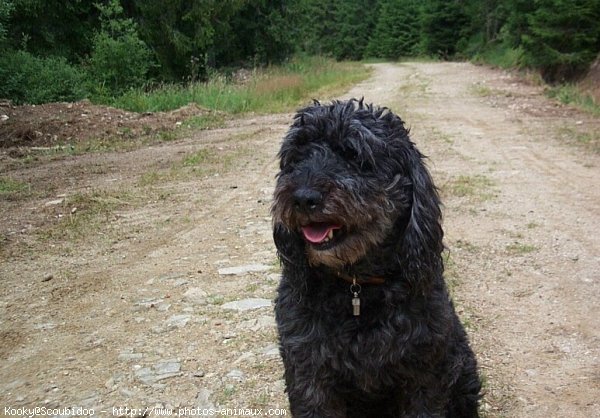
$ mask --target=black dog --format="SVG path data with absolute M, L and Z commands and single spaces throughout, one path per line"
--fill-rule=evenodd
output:
M 419 152 L 411 141 L 401 119 L 386 109 L 351 100 L 324 105 L 317 103 L 298 112 L 279 152 L 280 164 L 272 210 L 275 242 L 283 268 L 275 309 L 288 394 L 292 415 L 297 417 L 477 417 L 480 386 L 475 358 L 449 297 L 443 277 L 441 212 L 438 194 Z

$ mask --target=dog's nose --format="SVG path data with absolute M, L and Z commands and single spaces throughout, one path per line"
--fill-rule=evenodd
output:
M 322 194 L 314 189 L 304 188 L 299 188 L 294 192 L 293 196 L 295 205 L 297 209 L 304 211 L 312 211 L 322 202 L 323 198 Z

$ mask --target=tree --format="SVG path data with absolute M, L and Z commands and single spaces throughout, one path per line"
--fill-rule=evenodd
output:
M 237 64 L 249 61 L 254 65 L 281 61 L 293 52 L 292 37 L 285 0 L 251 0 L 235 14 L 231 16 L 228 31 L 215 30 L 215 42 L 213 48 L 217 61 L 226 64 Z M 222 47 L 228 45 L 227 49 Z
M 100 94 L 119 94 L 131 87 L 139 87 L 145 83 L 147 74 L 152 62 L 151 52 L 144 42 L 139 38 L 136 25 L 132 19 L 123 17 L 123 9 L 118 0 L 110 0 L 107 5 L 97 5 L 100 12 L 101 30 L 94 36 L 93 49 L 88 62 L 88 71 L 94 83 L 98 85 Z
M 94 32 L 98 27 L 98 18 L 99 14 L 92 1 L 72 0 L 12 0 L 7 3 L 12 3 L 14 8 L 9 23 L 9 30 L 7 36 L 11 48 L 21 48 L 37 56 L 44 57 L 61 56 L 66 58 L 72 63 L 78 63 L 90 50 Z
M 467 35 L 468 21 L 460 2 L 456 0 L 429 0 L 423 3 L 421 15 L 421 48 L 424 53 L 444 58 L 448 58 L 454 55 L 457 49 L 457 44 Z
M 6 39 L 6 35 L 7 31 L 6 24 L 8 20 L 13 9 L 13 5 L 11 1 L 7 0 L 0 0 L 0 46 Z
M 527 16 L 528 29 L 526 33 L 522 35 L 522 44 L 525 51 L 525 64 L 540 70 L 543 78 L 549 82 L 563 82 L 583 74 L 595 57 L 600 48 L 600 0 L 541 0 L 534 11 Z
M 336 29 L 333 33 L 335 34 L 331 47 L 331 51 L 334 57 L 339 60 L 344 59 L 350 59 L 357 60 L 362 58 L 369 41 L 370 36 L 375 28 L 375 22 L 377 17 L 378 5 L 378 1 L 370 0 L 353 0 L 351 1 L 342 1 L 336 3 L 335 13 Z
M 419 30 L 419 2 L 415 0 L 383 0 L 380 9 L 378 20 L 365 52 L 366 56 L 394 59 L 405 56 L 414 56 L 417 52 L 420 37 Z
M 246 0 L 210 0 L 198 1 L 176 0 L 134 0 L 135 9 L 140 28 L 140 35 L 153 50 L 160 65 L 160 76 L 164 79 L 179 81 L 206 77 L 209 67 L 216 67 L 220 62 L 216 59 L 234 45 L 236 27 L 231 27 L 231 18 L 242 9 Z
M 293 15 L 297 18 L 295 22 L 290 22 L 291 26 L 295 26 L 297 31 L 295 34 L 295 43 L 298 50 L 314 55 L 332 55 L 333 47 L 338 29 L 336 15 L 336 0 L 298 0 L 293 6 L 294 10 Z

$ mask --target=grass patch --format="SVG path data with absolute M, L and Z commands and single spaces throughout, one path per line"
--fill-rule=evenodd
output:
M 402 84 L 398 89 L 398 93 L 402 96 L 406 96 L 415 95 L 422 96 L 427 94 L 427 90 L 429 86 L 430 81 L 426 79 L 418 73 L 414 73 L 408 78 L 410 78 L 409 82 Z
M 558 136 L 565 141 L 588 149 L 596 153 L 600 153 L 600 131 L 593 128 L 586 128 L 582 125 L 581 127 L 564 126 L 558 129 Z
M 181 162 L 183 166 L 190 167 L 194 167 L 206 162 L 210 155 L 209 151 L 205 149 L 201 149 L 183 158 L 182 162 Z
M 545 90 L 547 96 L 557 100 L 564 104 L 573 105 L 580 109 L 596 116 L 600 116 L 600 105 L 596 102 L 592 96 L 585 94 L 574 84 L 565 84 L 559 86 L 551 87 Z
M 151 186 L 156 184 L 165 180 L 165 175 L 156 171 L 149 171 L 149 172 L 142 174 L 137 182 L 139 186 L 144 187 Z
M 306 101 L 314 97 L 333 95 L 366 78 L 371 73 L 367 67 L 359 63 L 339 62 L 323 57 L 296 57 L 284 65 L 255 70 L 254 75 L 247 83 L 237 84 L 223 75 L 216 75 L 208 82 L 184 84 L 161 85 L 148 91 L 141 89 L 131 90 L 119 97 L 110 99 L 102 103 L 128 110 L 139 112 L 149 112 L 174 110 L 190 103 L 195 103 L 206 108 L 234 114 L 249 112 L 267 113 L 289 111 Z
M 74 156 L 95 153 L 120 152 L 132 151 L 138 149 L 143 146 L 164 142 L 170 142 L 179 139 L 182 135 L 186 133 L 185 129 L 178 128 L 158 130 L 154 132 L 143 133 L 136 135 L 126 128 L 122 131 L 120 136 L 108 136 L 100 138 L 92 138 L 70 144 L 57 145 L 52 147 L 35 150 L 29 150 L 27 154 L 21 160 L 21 164 L 26 165 L 30 165 L 40 161 L 44 161 L 60 159 L 70 156 Z M 186 127 L 197 127 L 197 124 L 202 124 L 201 129 L 207 129 L 217 125 L 210 122 L 202 122 L 192 120 Z
M 476 253 L 480 250 L 478 246 L 467 241 L 464 241 L 460 239 L 456 241 L 455 246 L 459 249 L 464 250 L 470 253 Z
M 457 265 L 454 258 L 449 250 L 445 250 L 443 254 L 444 264 L 444 275 L 447 286 L 449 291 L 451 295 L 454 295 L 455 290 L 460 283 L 460 276 Z
M 482 175 L 477 175 L 471 176 L 461 175 L 445 184 L 442 188 L 443 191 L 457 197 L 466 198 L 479 201 L 483 201 L 488 200 L 494 197 L 494 195 L 491 189 L 495 184 L 488 178 Z
M 523 54 L 523 50 L 519 48 L 513 48 L 507 47 L 501 44 L 498 44 L 476 54 L 472 60 L 475 63 L 483 63 L 505 69 L 519 68 Z
M 478 82 L 473 84 L 469 87 L 469 91 L 476 96 L 481 97 L 489 97 L 498 96 L 511 97 L 512 95 L 510 92 L 504 91 L 498 89 L 494 89 Z
M 28 194 L 31 190 L 30 184 L 13 179 L 8 177 L 0 177 L 0 198 L 7 199 L 14 199 L 22 196 Z
M 63 204 L 63 209 L 62 214 L 59 218 L 59 222 L 40 232 L 40 237 L 44 240 L 55 240 L 73 241 L 88 237 L 92 233 L 102 229 L 107 224 L 115 210 L 119 208 L 130 204 L 134 198 L 130 193 L 123 192 L 93 191 L 88 193 L 77 193 L 67 198 Z
M 192 116 L 182 123 L 188 128 L 199 129 L 212 129 L 221 128 L 225 126 L 225 122 L 226 118 L 222 113 L 216 112 L 211 112 L 206 114 L 197 116 Z
M 515 243 L 508 244 L 505 248 L 507 252 L 513 255 L 522 255 L 527 254 L 533 252 L 537 250 L 537 247 L 533 245 L 520 243 L 518 242 L 513 242 Z
M 196 178 L 200 176 L 205 176 L 217 173 L 224 173 L 230 171 L 235 165 L 241 156 L 249 155 L 250 151 L 247 147 L 240 146 L 233 149 L 219 150 L 211 148 L 203 148 L 187 154 L 179 160 L 172 163 L 170 167 L 162 170 L 152 170 L 142 174 L 136 182 L 139 187 L 152 187 L 178 180 L 183 180 Z
M 183 178 L 190 174 L 199 175 L 209 175 L 217 173 L 224 173 L 231 170 L 238 159 L 250 152 L 249 148 L 240 146 L 233 149 L 218 150 L 214 149 L 200 149 L 183 157 L 181 161 L 175 164 L 171 169 L 172 177 Z

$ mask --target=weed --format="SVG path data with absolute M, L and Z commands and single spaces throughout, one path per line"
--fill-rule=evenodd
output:
M 260 287 L 256 284 L 249 284 L 246 288 L 246 292 L 251 293 L 252 293 L 256 292 L 259 288 Z
M 176 133 L 174 131 L 170 130 L 162 130 L 158 132 L 158 137 L 160 141 L 165 142 L 170 142 L 176 140 L 178 137 Z
M 169 111 L 191 103 L 195 103 L 206 108 L 230 113 L 259 112 L 264 113 L 289 111 L 313 97 L 338 93 L 347 87 L 364 79 L 370 74 L 370 70 L 362 64 L 345 62 L 341 63 L 324 57 L 298 57 L 279 67 L 274 66 L 254 71 L 254 75 L 248 83 L 236 84 L 227 80 L 223 75 L 216 75 L 207 82 L 184 85 L 162 85 L 150 91 L 135 89 L 128 91 L 118 98 L 112 99 L 106 104 L 132 111 L 142 112 L 151 111 Z
M 497 44 L 475 55 L 473 61 L 477 63 L 484 62 L 493 66 L 503 68 L 513 68 L 518 67 L 524 51 L 520 48 L 511 48 L 501 44 Z
M 587 112 L 597 116 L 600 115 L 600 106 L 591 95 L 584 94 L 575 84 L 565 84 L 546 89 L 547 96 L 556 99 L 562 103 L 566 104 L 573 105 Z
M 223 305 L 226 301 L 225 302 L 225 297 L 222 295 L 211 295 L 213 296 L 209 296 L 208 299 L 209 304 L 218 306 Z
M 257 407 L 264 407 L 268 406 L 270 401 L 271 401 L 271 398 L 268 392 L 265 389 L 265 391 L 256 396 L 252 404 L 256 406 Z
M 184 121 L 183 125 L 189 128 L 198 129 L 211 129 L 220 128 L 224 126 L 225 119 L 225 115 L 221 113 L 215 112 L 211 112 L 209 113 L 197 116 L 193 116 Z
M 465 250 L 470 253 L 475 253 L 480 249 L 476 245 L 471 243 L 467 241 L 459 240 L 457 240 L 455 244 L 457 248 Z
M 600 153 L 600 131 L 596 129 L 581 127 L 563 126 L 558 129 L 558 136 L 564 141 L 580 145 L 597 153 Z
M 12 199 L 26 195 L 31 191 L 31 184 L 23 182 L 7 177 L 0 177 L 0 197 L 10 199 Z
M 148 186 L 150 186 L 156 184 L 160 182 L 164 179 L 164 175 L 155 171 L 151 171 L 141 175 L 138 181 L 138 185 L 143 187 Z
M 71 242 L 88 237 L 93 233 L 102 229 L 105 225 L 107 221 L 117 208 L 129 205 L 131 201 L 135 199 L 130 193 L 123 192 L 93 191 L 88 193 L 78 193 L 66 199 L 63 205 L 63 213 L 59 218 L 59 222 L 41 231 L 39 236 L 43 240 L 62 240 Z
M 473 83 L 469 89 L 471 93 L 477 96 L 482 97 L 500 96 L 511 97 L 513 93 L 492 88 L 480 83 Z
M 537 247 L 533 245 L 520 243 L 518 242 L 514 242 L 512 243 L 507 245 L 505 248 L 507 252 L 513 255 L 522 255 L 530 253 L 538 249 L 537 248 Z
M 491 189 L 495 183 L 484 175 L 477 175 L 471 176 L 461 175 L 455 179 L 451 180 L 442 187 L 442 190 L 454 196 L 459 197 L 468 198 L 473 200 L 482 201 L 488 200 L 494 197 L 494 195 Z
M 237 390 L 235 386 L 233 385 L 226 385 L 223 389 L 217 400 L 219 404 L 223 404 L 231 400 L 232 397 L 236 394 Z
M 460 282 L 460 278 L 457 265 L 454 259 L 451 255 L 450 251 L 445 251 L 444 263 L 445 279 L 451 296 Z
M 204 149 L 200 149 L 194 153 L 187 156 L 181 162 L 183 166 L 190 167 L 194 167 L 199 165 L 207 161 L 207 160 L 211 155 L 208 150 Z

